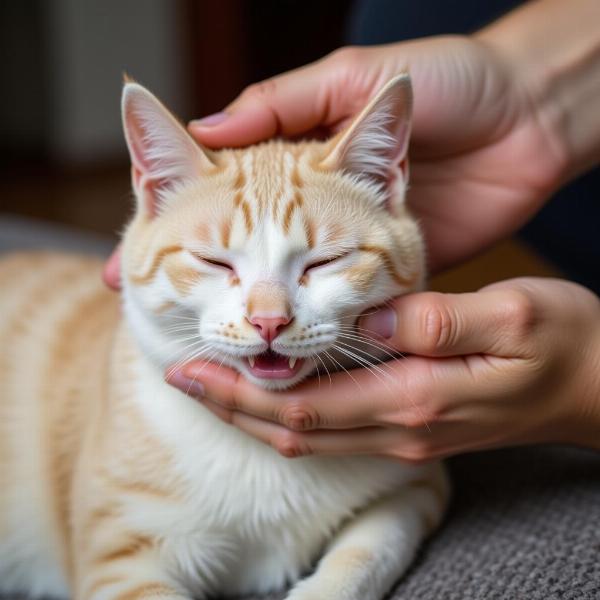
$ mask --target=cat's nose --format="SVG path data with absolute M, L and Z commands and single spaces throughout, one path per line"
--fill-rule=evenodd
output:
M 259 333 L 263 339 L 269 343 L 279 335 L 291 321 L 291 319 L 285 316 L 265 317 L 254 316 L 247 319 L 255 328 Z

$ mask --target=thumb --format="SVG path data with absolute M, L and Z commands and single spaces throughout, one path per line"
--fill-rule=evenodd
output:
M 515 333 L 519 333 L 530 314 L 530 304 L 523 293 L 502 289 L 491 289 L 473 293 L 455 294 L 444 294 L 433 292 L 411 294 L 397 298 L 388 306 L 360 318 L 358 324 L 361 334 L 385 340 L 386 344 L 397 351 L 424 356 L 439 357 L 484 353 L 500 356 L 515 356 Z
M 192 136 L 204 145 L 215 148 L 222 147 L 237 147 L 259 142 L 277 135 L 292 137 L 309 131 L 321 126 L 329 126 L 352 114 L 354 106 L 350 106 L 350 98 L 355 102 L 354 95 L 345 89 L 344 76 L 350 62 L 335 61 L 335 54 L 311 64 L 250 86 L 222 112 L 189 123 L 188 128 Z

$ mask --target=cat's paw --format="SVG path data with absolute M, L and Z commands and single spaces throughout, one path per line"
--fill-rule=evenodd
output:
M 322 585 L 316 581 L 308 579 L 298 583 L 295 587 L 291 589 L 285 600 L 370 600 L 364 597 L 359 597 L 347 590 L 343 590 L 343 585 L 337 586 L 333 589 L 327 585 Z

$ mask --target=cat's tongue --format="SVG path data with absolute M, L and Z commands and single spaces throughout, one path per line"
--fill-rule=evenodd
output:
M 269 379 L 283 379 L 292 377 L 298 372 L 302 365 L 304 359 L 291 359 L 270 350 L 264 353 L 247 360 L 249 369 L 254 376 Z

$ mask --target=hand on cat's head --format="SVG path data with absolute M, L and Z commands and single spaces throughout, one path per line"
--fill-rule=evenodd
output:
M 560 145 L 550 143 L 527 93 L 523 93 L 531 83 L 519 79 L 520 70 L 488 43 L 482 44 L 475 38 L 454 36 L 429 38 L 378 47 L 341 49 L 315 63 L 249 87 L 223 112 L 202 121 L 192 121 L 188 129 L 199 142 L 209 147 L 241 146 L 265 140 L 278 135 L 291 137 L 309 135 L 315 131 L 335 132 L 363 107 L 369 98 L 393 75 L 410 67 L 416 98 L 413 123 L 412 180 L 408 201 L 419 218 L 427 242 L 429 270 L 433 272 L 462 260 L 517 229 L 541 203 L 560 177 L 558 157 L 549 150 Z M 118 258 L 113 257 L 106 267 L 105 280 L 111 288 L 118 288 Z

